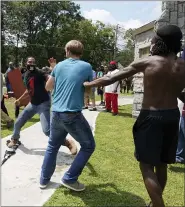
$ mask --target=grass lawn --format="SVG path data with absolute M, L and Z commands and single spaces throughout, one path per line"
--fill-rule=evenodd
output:
M 15 114 L 14 116 L 15 111 L 14 104 L 15 99 L 11 98 L 13 99 L 5 99 L 5 105 L 8 111 L 10 117 L 15 120 Z M 12 134 L 13 132 L 13 127 L 9 129 L 7 129 L 6 124 L 1 122 L 1 138 L 3 138 L 7 136 Z M 35 115 L 32 119 L 27 122 L 22 129 L 24 129 L 34 124 L 39 121 L 39 116 L 37 115 Z M 20 111 L 20 113 L 23 108 L 24 107 L 22 107 Z
M 83 192 L 73 192 L 63 187 L 58 188 L 48 202 L 45 203 L 45 206 L 145 206 L 145 203 L 149 203 L 150 200 L 144 186 L 138 164 L 133 155 L 134 151 L 134 147 L 132 135 L 132 128 L 134 121 L 131 117 L 131 105 L 127 106 L 124 106 L 120 108 L 121 115 L 116 117 L 112 117 L 111 114 L 101 112 L 97 118 L 95 135 L 96 143 L 96 150 L 84 170 L 79 180 L 86 185 L 86 190 Z M 166 206 L 184 206 L 184 166 L 179 164 L 175 165 L 170 165 L 168 171 L 168 182 L 164 194 Z

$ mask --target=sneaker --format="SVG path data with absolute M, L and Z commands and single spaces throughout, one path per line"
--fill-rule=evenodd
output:
M 94 108 L 89 109 L 89 111 L 97 111 L 96 107 L 92 107 Z
M 85 185 L 81 183 L 78 181 L 77 181 L 74 183 L 67 183 L 62 180 L 61 179 L 61 184 L 66 187 L 70 189 L 78 192 L 86 190 L 85 189 Z
M 19 140 L 15 139 L 12 139 L 7 141 L 7 146 L 10 148 L 12 148 L 21 144 Z
M 68 147 L 72 155 L 76 155 L 77 153 L 77 147 L 75 143 L 72 139 L 66 139 L 65 144 L 66 147 Z
M 112 113 L 112 116 L 117 116 L 119 114 L 117 113 Z
M 46 189 L 49 183 L 45 184 L 46 185 L 41 184 L 39 185 L 40 189 Z
M 82 109 L 88 109 L 88 105 L 87 107 L 83 107 Z

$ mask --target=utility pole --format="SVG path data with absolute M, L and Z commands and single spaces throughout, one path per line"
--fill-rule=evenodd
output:
M 113 58 L 115 61 L 116 55 L 117 50 L 116 52 L 117 49 L 117 44 L 118 34 L 119 24 L 116 25 L 115 34 L 115 39 L 114 52 Z

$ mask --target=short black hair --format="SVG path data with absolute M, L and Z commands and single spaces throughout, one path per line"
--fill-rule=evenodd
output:
M 182 45 L 181 41 L 183 36 L 182 37 L 182 33 L 179 27 L 175 25 L 167 25 L 160 28 L 156 31 L 156 35 L 153 38 L 151 42 L 153 44 L 155 44 L 153 48 L 152 49 L 152 55 L 163 55 L 165 56 L 171 53 L 175 53 L 176 55 L 179 51 L 180 52 Z

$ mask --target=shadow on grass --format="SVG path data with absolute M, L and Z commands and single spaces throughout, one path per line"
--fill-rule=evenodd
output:
M 92 206 L 90 207 L 99 206 L 146 206 L 145 201 L 140 197 L 134 194 L 127 192 L 119 190 L 115 184 L 111 183 L 107 183 L 105 184 L 100 184 L 94 185 L 96 184 L 91 184 L 87 186 L 85 191 L 83 192 L 76 192 L 65 189 L 64 192 L 65 195 L 70 194 L 75 197 L 77 197 L 81 198 L 85 205 L 86 206 Z M 111 190 L 109 189 L 112 188 Z
M 176 166 L 170 166 L 169 169 L 174 172 L 179 173 L 185 173 L 185 165 L 183 164 L 182 163 L 182 167 Z
M 93 177 L 98 177 L 98 174 L 95 170 L 93 166 L 94 165 L 90 165 L 92 164 L 88 162 L 86 165 L 86 166 L 90 171 L 89 175 Z
M 132 114 L 130 113 L 118 112 L 118 116 L 127 117 L 132 118 Z

